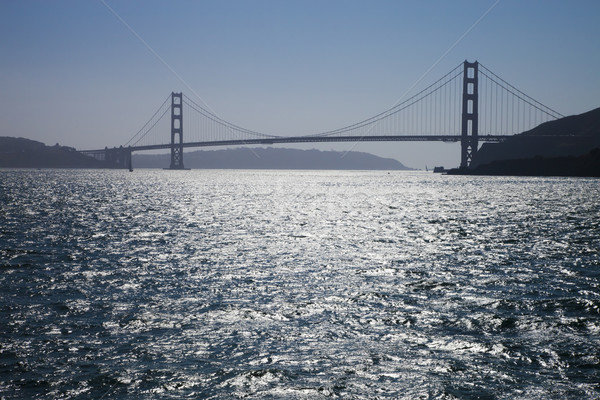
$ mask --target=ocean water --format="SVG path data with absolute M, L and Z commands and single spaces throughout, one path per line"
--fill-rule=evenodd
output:
M 456 177 L 419 172 L 265 171 L 192 171 L 0 170 L 0 399 L 232 399 L 239 398 L 276 399 L 600 399 L 600 181 L 595 179 L 478 177 Z

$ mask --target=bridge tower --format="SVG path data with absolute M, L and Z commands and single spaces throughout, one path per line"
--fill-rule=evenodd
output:
M 469 167 L 474 156 L 477 152 L 478 148 L 478 62 L 471 63 L 464 61 L 463 82 L 462 109 L 461 146 L 461 162 L 460 167 L 465 168 Z
M 172 92 L 171 96 L 172 100 L 171 109 L 171 161 L 169 169 L 184 169 L 183 158 L 183 126 L 182 103 L 182 92 L 178 93 Z

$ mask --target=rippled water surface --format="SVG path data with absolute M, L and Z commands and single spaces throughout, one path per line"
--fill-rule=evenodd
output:
M 0 170 L 0 399 L 34 398 L 89 399 L 253 398 L 554 399 L 600 399 L 600 181 L 591 179 L 455 177 L 408 172 L 254 171 L 146 171 Z

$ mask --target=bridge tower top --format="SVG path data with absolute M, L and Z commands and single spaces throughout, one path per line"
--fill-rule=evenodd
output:
M 461 162 L 460 167 L 465 168 L 470 166 L 472 160 L 478 149 L 478 69 L 479 65 L 477 61 L 471 63 L 465 60 L 464 65 L 463 78 L 462 109 L 461 144 Z
M 178 93 L 172 92 L 171 97 L 171 158 L 170 169 L 184 169 L 183 158 L 183 117 L 182 108 L 183 104 L 182 99 L 182 92 Z

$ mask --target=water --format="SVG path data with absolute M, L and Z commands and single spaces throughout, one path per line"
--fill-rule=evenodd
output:
M 171 399 L 188 398 L 515 399 L 600 399 L 600 181 L 594 179 L 454 177 L 412 172 L 254 171 L 146 171 L 2 170 L 0 178 L 0 399 Z

